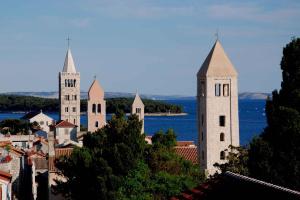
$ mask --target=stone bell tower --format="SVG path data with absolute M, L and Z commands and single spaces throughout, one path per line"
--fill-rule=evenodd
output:
M 204 169 L 207 175 L 211 175 L 215 173 L 217 169 L 213 165 L 216 163 L 225 163 L 229 145 L 239 146 L 239 128 L 238 105 L 238 92 L 237 77 L 238 75 L 233 65 L 224 50 L 219 40 L 217 40 L 205 60 L 197 74 L 197 111 L 199 155 L 201 169 Z
M 98 129 L 103 127 L 106 123 L 106 103 L 104 99 L 104 91 L 97 80 L 95 79 L 92 84 L 88 92 L 88 106 L 87 110 L 88 114 L 88 131 L 90 132 L 94 132 Z
M 59 91 L 60 113 L 60 120 L 64 120 L 78 126 L 77 130 L 80 131 L 80 73 L 75 71 L 76 70 L 73 58 L 71 52 L 70 47 L 67 51 L 65 59 L 64 66 L 62 72 L 59 72 Z
M 142 128 L 141 132 L 143 135 L 144 131 L 144 105 L 139 95 L 137 94 L 139 93 L 136 93 L 134 101 L 132 105 L 132 106 L 131 114 L 136 114 L 138 117 L 141 122 L 142 120 Z

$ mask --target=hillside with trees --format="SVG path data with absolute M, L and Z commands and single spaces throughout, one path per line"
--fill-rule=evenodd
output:
M 46 112 L 59 112 L 59 103 L 58 99 L 54 99 L 35 97 L 28 96 L 8 95 L 0 95 L 0 112 L 17 112 L 21 111 L 25 112 L 32 111 L 37 111 L 42 110 Z M 177 105 L 170 104 L 162 101 L 158 101 L 146 99 L 142 99 L 145 105 L 145 113 L 168 113 L 166 112 L 174 113 L 179 113 L 183 112 L 183 108 L 181 106 Z M 131 110 L 131 105 L 133 101 L 133 98 L 113 98 L 109 99 L 106 99 L 106 107 L 107 113 L 115 113 L 117 110 L 121 110 L 128 114 Z M 81 102 L 81 111 L 86 113 L 87 107 L 87 99 L 82 99 Z

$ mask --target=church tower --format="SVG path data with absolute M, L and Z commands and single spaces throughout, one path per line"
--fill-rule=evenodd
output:
M 136 93 L 135 98 L 133 102 L 132 107 L 131 114 L 136 114 L 138 117 L 141 122 L 142 120 L 142 128 L 141 132 L 143 135 L 144 131 L 144 105 L 139 95 L 137 94 L 139 93 Z
M 205 60 L 197 74 L 197 97 L 198 133 L 199 155 L 201 168 L 204 169 L 207 175 L 211 175 L 215 173 L 217 169 L 213 165 L 216 163 L 225 163 L 226 156 L 228 155 L 228 145 L 239 146 L 239 129 L 238 106 L 238 96 L 237 77 L 238 75 L 233 65 L 224 50 L 219 40 L 217 40 Z
M 59 90 L 60 112 L 60 120 L 64 120 L 78 126 L 77 130 L 80 131 L 80 73 L 75 71 L 76 70 L 73 58 L 71 52 L 70 47 L 67 51 L 65 59 L 64 66 L 62 72 L 59 72 Z
M 88 92 L 88 106 L 87 110 L 88 114 L 88 131 L 90 132 L 94 132 L 98 129 L 103 127 L 106 123 L 106 103 L 104 99 L 104 92 L 102 88 L 96 79 L 95 79 L 92 84 Z

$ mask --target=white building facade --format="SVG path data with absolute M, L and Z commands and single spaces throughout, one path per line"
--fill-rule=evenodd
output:
M 59 90 L 60 112 L 60 120 L 64 120 L 69 122 L 75 125 L 80 129 L 80 73 L 76 71 L 76 70 L 73 58 L 70 49 L 68 49 L 65 60 L 64 64 L 63 71 L 59 73 Z
M 238 75 L 233 65 L 227 56 L 220 42 L 217 40 L 201 67 L 197 75 L 197 119 L 199 148 L 198 151 L 201 168 L 205 170 L 206 174 L 210 175 L 214 174 L 217 170 L 213 165 L 216 163 L 225 163 L 228 152 L 228 148 L 230 145 L 235 146 L 239 146 L 239 129 L 238 106 L 238 98 L 237 77 Z

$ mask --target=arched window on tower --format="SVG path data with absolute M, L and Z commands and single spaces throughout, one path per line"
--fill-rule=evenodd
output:
M 96 113 L 96 104 L 93 104 L 92 107 L 92 113 Z
M 225 153 L 226 152 L 222 151 L 220 153 L 220 158 L 221 160 L 225 160 Z
M 65 79 L 65 87 L 67 87 L 68 86 L 67 81 L 67 79 Z
M 68 79 L 68 87 L 70 87 L 70 83 L 71 85 L 70 80 L 70 79 Z
M 97 120 L 95 123 L 95 127 L 98 128 L 99 126 L 99 122 Z
M 73 80 L 71 78 L 70 83 L 71 81 L 71 87 L 73 87 Z
M 225 137 L 224 133 L 220 133 L 220 141 L 225 141 Z
M 74 83 L 73 87 L 76 87 L 76 79 L 74 79 Z
M 98 104 L 97 107 L 97 112 L 100 113 L 101 113 L 101 104 Z

